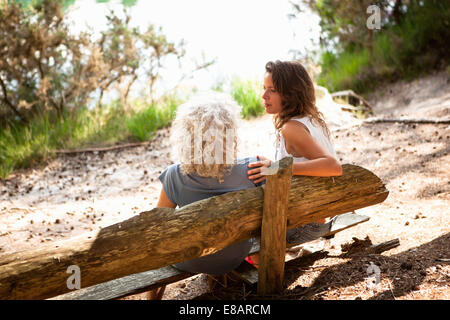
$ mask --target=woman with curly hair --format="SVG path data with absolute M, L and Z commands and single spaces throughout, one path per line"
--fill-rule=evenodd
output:
M 299 62 L 289 62 L 276 61 L 266 63 L 266 72 L 264 78 L 264 89 L 263 98 L 266 112 L 273 115 L 274 125 L 276 130 L 277 144 L 275 160 L 279 160 L 288 156 L 293 157 L 293 175 L 320 176 L 342 176 L 342 167 L 336 158 L 336 154 L 333 145 L 330 140 L 330 133 L 321 113 L 316 106 L 314 85 L 305 68 Z M 324 219 L 313 223 L 287 231 L 287 241 L 306 242 L 319 238 L 331 229 L 332 219 L 326 223 Z M 257 156 L 259 160 L 248 165 L 250 169 L 247 173 L 250 180 L 258 184 L 265 180 L 264 169 L 270 165 L 271 160 L 261 156 Z M 254 255 L 247 259 L 257 267 L 258 261 L 258 255 Z
M 170 139 L 173 147 L 172 156 L 177 163 L 170 166 L 159 175 L 162 186 L 157 207 L 167 207 L 171 208 L 182 207 L 196 201 L 229 192 L 255 187 L 257 184 L 247 179 L 248 164 L 257 161 L 256 157 L 235 159 L 237 152 L 237 131 L 240 112 L 240 107 L 228 96 L 219 93 L 212 95 L 205 95 L 197 97 L 178 107 L 175 119 L 172 124 Z M 212 275 L 222 275 L 230 272 L 242 263 L 250 251 L 252 244 L 252 238 L 229 246 L 213 254 L 173 265 L 180 270 L 195 273 L 204 273 Z M 161 299 L 164 288 L 150 291 L 150 299 Z

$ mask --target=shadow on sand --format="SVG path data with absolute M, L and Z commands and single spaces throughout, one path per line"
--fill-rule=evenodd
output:
M 361 251 L 349 255 L 345 253 L 331 257 L 327 251 L 316 252 L 310 255 L 292 260 L 286 263 L 285 267 L 284 290 L 281 294 L 263 297 L 265 299 L 287 300 L 292 299 L 298 300 L 309 299 L 322 299 L 321 295 L 325 293 L 330 289 L 336 289 L 348 287 L 361 282 L 366 282 L 370 275 L 366 271 L 371 262 L 379 267 L 381 282 L 388 278 L 391 285 L 388 290 L 373 290 L 374 294 L 368 299 L 373 300 L 391 300 L 401 297 L 418 289 L 428 275 L 427 270 L 434 266 L 438 271 L 442 265 L 448 265 L 450 256 L 450 232 L 427 243 L 391 256 L 387 256 L 380 254 L 368 254 Z M 262 299 L 256 293 L 256 286 L 251 287 L 237 281 L 226 288 L 219 288 L 195 298 L 204 300 L 217 299 L 234 299 L 241 300 Z M 299 277 L 306 274 L 315 262 L 327 258 L 338 258 L 347 260 L 345 262 L 330 266 L 325 266 L 309 287 L 297 286 L 291 289 L 286 289 L 294 284 Z M 450 284 L 450 278 L 447 274 L 444 278 L 434 279 L 439 282 Z M 370 239 L 366 238 L 367 244 L 370 245 Z

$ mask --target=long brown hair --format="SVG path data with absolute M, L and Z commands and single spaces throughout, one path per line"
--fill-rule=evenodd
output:
M 273 62 L 271 61 L 266 64 L 266 72 L 271 74 L 274 87 L 277 92 L 281 95 L 282 101 L 282 111 L 274 117 L 274 125 L 278 134 L 284 124 L 292 118 L 310 116 L 321 127 L 329 138 L 330 132 L 324 120 L 323 115 L 318 109 L 316 105 L 315 92 L 313 83 L 305 68 L 299 62 L 293 61 L 277 61 Z

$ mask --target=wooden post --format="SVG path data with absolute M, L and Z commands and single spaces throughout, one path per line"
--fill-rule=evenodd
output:
M 282 159 L 279 163 L 279 168 L 275 174 L 267 176 L 264 196 L 263 213 L 261 231 L 261 247 L 259 255 L 258 284 L 257 291 L 259 295 L 266 295 L 280 292 L 282 290 L 284 273 L 286 242 L 287 215 L 289 195 L 292 177 L 292 157 Z

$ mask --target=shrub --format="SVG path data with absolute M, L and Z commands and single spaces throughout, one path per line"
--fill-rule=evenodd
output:
M 365 0 L 357 4 L 350 0 L 336 1 L 332 0 L 307 2 L 311 8 L 320 15 L 323 34 L 322 49 L 332 47 L 333 52 L 327 50 L 322 53 L 320 61 L 322 72 L 318 79 L 318 83 L 326 87 L 331 91 L 350 89 L 362 92 L 369 90 L 382 81 L 404 78 L 412 78 L 422 73 L 448 65 L 450 58 L 448 54 L 450 50 L 450 3 L 446 1 L 433 0 L 387 1 L 380 1 L 375 3 L 382 11 L 381 30 L 369 30 L 365 23 L 367 17 L 366 10 L 371 1 Z
M 165 99 L 159 107 L 152 104 L 147 104 L 138 111 L 133 113 L 131 117 L 127 119 L 127 127 L 132 136 L 139 141 L 146 141 L 152 138 L 158 129 L 168 126 L 174 118 L 176 109 L 180 102 L 175 98 L 171 97 Z
M 264 114 L 265 109 L 262 103 L 262 97 L 261 88 L 258 82 L 249 80 L 244 81 L 238 78 L 234 78 L 231 83 L 231 95 L 242 108 L 241 115 L 242 117 L 247 119 L 251 117 L 255 117 Z

